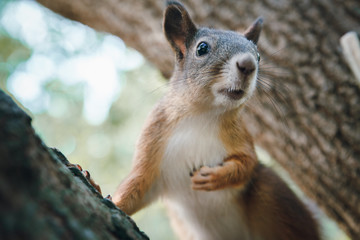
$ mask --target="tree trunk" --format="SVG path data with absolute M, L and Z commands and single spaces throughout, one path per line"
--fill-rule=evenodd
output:
M 0 90 L 0 224 L 0 238 L 4 240 L 37 239 L 134 239 L 149 239 L 137 227 L 133 221 L 122 212 L 110 201 L 104 198 L 90 185 L 77 168 L 71 168 L 67 169 L 63 163 L 67 162 L 64 156 L 56 150 L 47 148 L 38 137 L 31 126 L 31 118 L 22 111 L 4 92 Z
M 316 201 L 328 215 L 338 222 L 343 229 L 353 238 L 357 239 L 360 233 L 360 88 L 343 58 L 338 39 L 350 30 L 360 31 L 360 2 L 356 0 L 273 1 L 275 0 L 249 1 L 214 0 L 210 1 L 196 0 L 184 0 L 195 22 L 200 25 L 232 30 L 243 29 L 259 16 L 263 16 L 265 20 L 264 30 L 260 39 L 259 46 L 263 61 L 260 78 L 268 78 L 268 90 L 257 95 L 258 104 L 252 105 L 247 110 L 246 118 L 250 130 L 256 139 L 256 143 L 272 155 L 289 173 L 307 195 Z M 105 31 L 121 37 L 127 45 L 138 50 L 167 77 L 171 75 L 174 57 L 162 33 L 162 15 L 165 5 L 164 1 L 104 0 L 100 2 L 95 0 L 37 0 L 42 4 L 68 18 L 79 21 L 101 31 Z M 277 102 L 276 107 L 272 106 L 269 96 Z

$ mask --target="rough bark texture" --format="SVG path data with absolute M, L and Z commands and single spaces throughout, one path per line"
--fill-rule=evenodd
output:
M 63 163 L 67 161 L 63 155 L 56 150 L 47 148 L 34 132 L 31 126 L 31 120 L 11 99 L 0 90 L 0 219 L 0 239 L 20 239 L 145 239 L 149 239 L 137 227 L 133 221 L 122 212 L 110 201 L 104 198 L 90 185 L 77 168 L 67 168 Z
M 329 216 L 336 220 L 345 231 L 354 239 L 359 239 L 360 232 L 360 89 L 342 56 L 338 38 L 350 30 L 360 31 L 360 2 L 356 0 L 316 0 L 312 1 L 282 0 L 241 1 L 223 0 L 184 0 L 195 22 L 201 25 L 233 30 L 247 26 L 259 15 L 265 18 L 264 30 L 259 43 L 263 61 L 262 77 L 270 79 L 267 94 L 258 94 L 257 98 L 260 103 L 248 108 L 246 117 L 249 123 L 249 129 L 255 137 L 257 144 L 266 150 L 286 168 L 305 193 L 316 201 Z M 162 33 L 161 24 L 164 1 L 151 0 L 145 1 L 121 0 L 106 0 L 102 1 L 90 0 L 37 0 L 42 4 L 68 18 L 79 21 L 101 31 L 109 32 L 122 38 L 128 46 L 135 48 L 157 67 L 165 76 L 170 77 L 173 66 L 173 55 Z M 268 99 L 269 94 L 275 99 L 282 114 L 279 114 Z

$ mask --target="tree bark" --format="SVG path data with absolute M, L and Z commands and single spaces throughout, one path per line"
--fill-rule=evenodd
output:
M 259 16 L 263 16 L 265 20 L 264 30 L 260 39 L 259 46 L 263 61 L 260 78 L 266 79 L 269 88 L 265 91 L 260 91 L 256 98 L 258 102 L 247 109 L 246 119 L 250 130 L 256 139 L 256 143 L 267 151 L 283 166 L 306 194 L 310 197 L 353 238 L 357 239 L 360 233 L 360 88 L 342 56 L 338 38 L 350 30 L 360 31 L 360 2 L 356 0 L 277 1 L 273 0 L 249 1 L 214 0 L 210 1 L 198 0 L 183 0 L 195 22 L 200 25 L 232 30 L 243 29 Z M 95 0 L 37 0 L 44 5 L 66 17 L 83 23 L 98 30 L 108 32 L 118 36 L 129 46 L 139 51 L 168 78 L 172 73 L 174 56 L 162 33 L 162 15 L 165 5 L 164 1 L 104 0 L 100 2 Z M 276 100 L 276 107 L 271 103 Z
M 68 162 L 61 153 L 54 149 L 48 149 L 35 133 L 31 125 L 31 118 L 22 111 L 5 93 L 0 90 L 0 224 L 0 238 L 5 240 L 28 239 L 134 239 L 148 239 L 144 233 L 140 232 L 135 223 L 115 206 L 111 201 L 104 199 L 88 182 L 77 168 L 66 168 L 64 164 Z

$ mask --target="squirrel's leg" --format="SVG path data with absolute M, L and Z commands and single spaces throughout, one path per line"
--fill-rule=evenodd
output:
M 192 186 L 193 190 L 201 190 L 210 191 L 222 189 L 229 187 L 236 187 L 241 188 L 248 182 L 251 177 L 253 170 L 258 163 L 257 160 L 252 157 L 243 154 L 241 155 L 233 155 L 225 159 L 224 162 L 214 167 L 203 166 L 198 170 L 191 174 Z
M 282 179 L 269 168 L 260 164 L 255 168 L 251 183 L 247 187 L 246 191 L 239 197 L 238 202 L 243 205 L 244 215 L 251 231 L 256 233 L 264 239 L 275 240 L 320 240 L 319 227 L 314 217 L 303 202 L 294 194 Z
M 112 197 L 112 200 L 116 206 L 123 210 L 126 214 L 131 215 L 151 203 L 158 195 L 158 190 L 156 178 L 156 175 L 152 174 L 151 170 L 145 171 L 140 171 L 137 169 L 132 171 L 126 179 L 121 183 Z

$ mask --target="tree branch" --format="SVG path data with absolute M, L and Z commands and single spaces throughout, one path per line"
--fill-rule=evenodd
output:
M 0 235 L 2 239 L 137 239 L 148 239 L 146 235 L 137 228 L 136 224 L 110 201 L 102 197 L 87 181 L 77 168 L 68 169 L 63 163 L 68 160 L 57 150 L 48 148 L 35 133 L 31 125 L 31 118 L 17 106 L 4 92 L 0 90 L 0 207 Z

